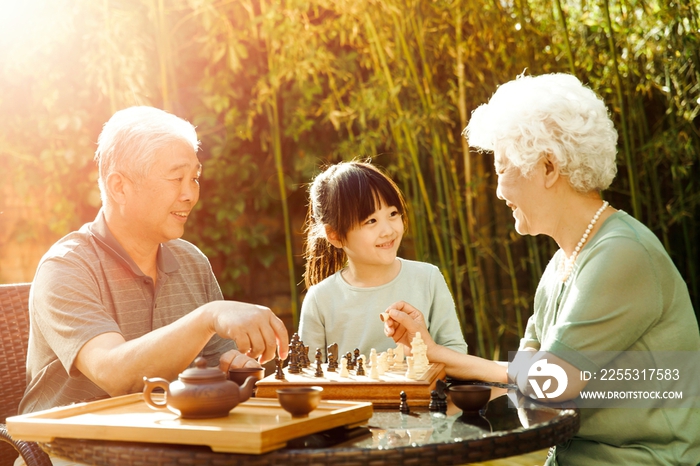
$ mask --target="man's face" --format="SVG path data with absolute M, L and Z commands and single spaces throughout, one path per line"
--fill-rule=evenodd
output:
M 201 172 L 201 165 L 193 148 L 183 143 L 175 143 L 156 153 L 156 160 L 147 176 L 141 180 L 133 182 L 127 206 L 129 216 L 133 221 L 133 233 L 146 241 L 160 243 L 181 237 L 184 233 L 184 226 L 189 215 L 199 198 L 199 179 Z

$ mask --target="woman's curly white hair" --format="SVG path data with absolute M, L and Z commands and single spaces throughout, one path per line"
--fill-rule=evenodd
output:
M 542 157 L 549 153 L 557 161 L 561 175 L 567 176 L 571 187 L 582 193 L 608 188 L 617 173 L 616 156 L 618 136 L 605 105 L 601 98 L 572 75 L 564 74 L 548 74 L 534 77 L 524 75 L 500 86 L 490 100 L 476 109 L 463 133 L 471 147 L 497 152 L 527 176 Z

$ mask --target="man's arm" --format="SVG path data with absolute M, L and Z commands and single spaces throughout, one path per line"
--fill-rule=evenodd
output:
M 214 334 L 234 340 L 240 352 L 265 362 L 275 357 L 275 349 L 279 346 L 280 357 L 285 358 L 288 350 L 288 334 L 282 321 L 267 308 L 251 304 L 228 301 L 215 301 L 203 305 L 169 325 L 160 328 L 133 340 L 127 341 L 118 333 L 105 333 L 91 339 L 79 350 L 75 363 L 77 369 L 111 396 L 120 395 L 141 390 L 144 376 L 155 376 L 173 380 L 189 365 Z

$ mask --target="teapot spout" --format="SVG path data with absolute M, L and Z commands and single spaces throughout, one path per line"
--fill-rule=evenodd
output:
M 247 400 L 252 396 L 253 390 L 255 386 L 258 379 L 254 376 L 249 376 L 239 390 L 239 403 L 243 402 Z

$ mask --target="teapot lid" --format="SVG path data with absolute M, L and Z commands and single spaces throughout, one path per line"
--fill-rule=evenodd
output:
M 179 375 L 179 379 L 183 382 L 203 383 L 208 382 L 217 382 L 226 380 L 226 374 L 218 368 L 212 367 L 211 368 L 207 367 L 207 360 L 201 356 L 195 359 L 195 366 L 197 367 L 187 369 Z

